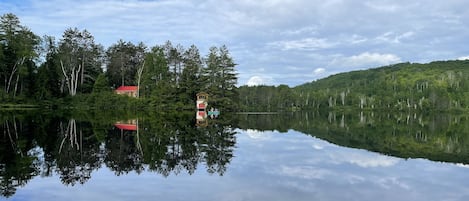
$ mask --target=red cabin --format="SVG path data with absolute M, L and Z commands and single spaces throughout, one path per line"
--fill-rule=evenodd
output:
M 132 97 L 137 97 L 138 93 L 138 87 L 136 86 L 121 86 L 115 90 L 115 93 L 118 94 L 126 95 Z

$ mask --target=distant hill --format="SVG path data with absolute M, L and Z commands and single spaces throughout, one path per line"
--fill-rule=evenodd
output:
M 295 87 L 294 90 L 298 97 L 303 97 L 304 103 L 298 102 L 302 108 L 316 108 L 327 107 L 331 108 L 342 107 L 361 108 L 359 109 L 372 108 L 385 108 L 401 110 L 407 109 L 426 110 L 469 109 L 469 60 L 462 61 L 439 61 L 426 64 L 410 63 L 403 63 L 371 69 L 337 74 L 332 76 Z
M 457 61 L 437 61 L 426 64 L 410 63 L 403 63 L 365 70 L 355 71 L 337 74 L 292 88 L 285 85 L 277 87 L 270 86 L 240 87 L 239 91 L 241 108 L 247 110 L 270 111 L 274 110 L 343 109 L 360 109 L 364 110 L 373 109 L 400 110 L 440 111 L 447 110 L 469 110 L 469 60 Z

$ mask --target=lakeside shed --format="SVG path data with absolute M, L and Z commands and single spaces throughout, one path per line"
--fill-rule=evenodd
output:
M 199 110 L 205 110 L 207 108 L 208 102 L 208 94 L 204 92 L 200 92 L 196 94 L 196 108 Z

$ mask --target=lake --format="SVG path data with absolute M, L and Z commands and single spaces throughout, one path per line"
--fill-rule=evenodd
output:
M 195 200 L 368 200 L 469 200 L 469 116 L 458 114 L 433 114 L 373 112 L 304 112 L 269 114 L 223 114 L 215 119 L 196 120 L 196 113 L 167 112 L 141 113 L 103 113 L 82 111 L 76 112 L 52 111 L 2 111 L 0 118 L 0 182 L 1 200 Z

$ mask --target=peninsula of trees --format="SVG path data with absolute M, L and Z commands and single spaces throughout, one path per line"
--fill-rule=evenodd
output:
M 39 37 L 28 28 L 22 25 L 18 17 L 8 12 L 0 17 L 0 103 L 40 103 L 52 105 L 60 105 L 60 101 L 77 106 L 92 108 L 133 107 L 146 106 L 179 108 L 192 107 L 195 94 L 200 91 L 210 91 L 212 105 L 223 105 L 229 108 L 234 108 L 235 103 L 237 76 L 235 65 L 227 46 L 211 47 L 205 57 L 200 54 L 199 50 L 195 45 L 185 48 L 181 45 L 174 45 L 169 41 L 162 45 L 147 47 L 144 43 L 135 44 L 126 41 L 120 40 L 106 49 L 100 44 L 95 42 L 93 35 L 86 30 L 80 30 L 76 28 L 70 28 L 64 31 L 62 38 L 58 40 L 51 36 Z M 139 85 L 139 100 L 114 95 L 111 90 L 124 85 Z

